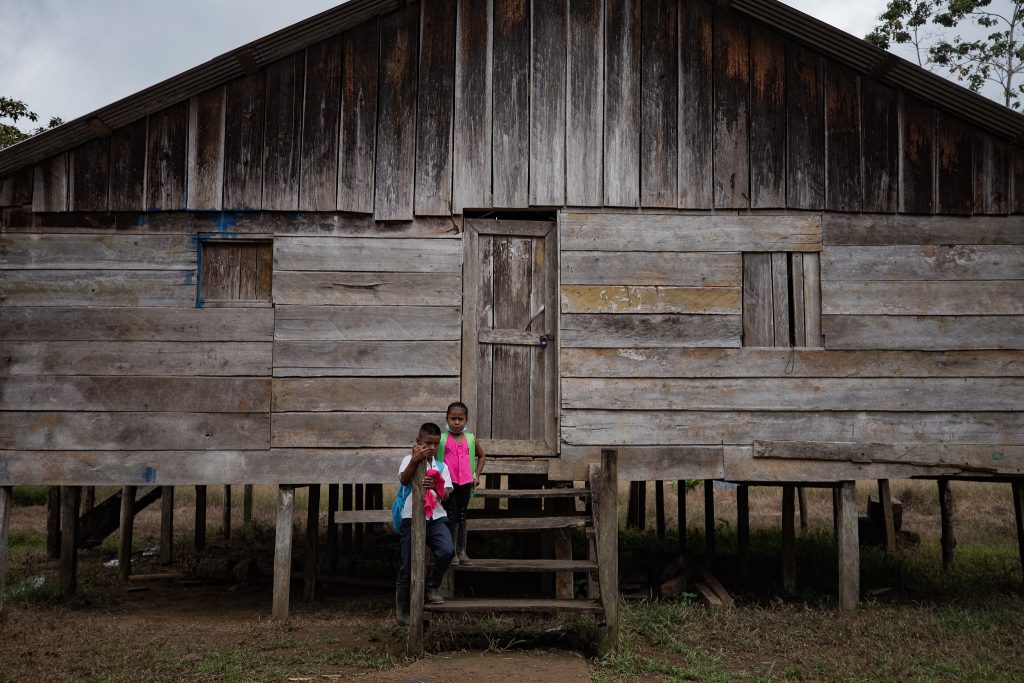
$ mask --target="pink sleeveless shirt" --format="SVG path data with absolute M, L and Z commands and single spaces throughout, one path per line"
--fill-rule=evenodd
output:
M 448 467 L 452 483 L 461 485 L 473 483 L 473 474 L 470 463 L 468 441 L 464 434 L 460 434 L 458 441 L 453 434 L 449 433 L 445 446 L 444 462 Z

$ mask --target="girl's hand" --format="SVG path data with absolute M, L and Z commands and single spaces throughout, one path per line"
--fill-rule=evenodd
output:
M 473 481 L 473 488 L 479 488 L 481 484 L 481 482 L 480 477 L 475 477 Z

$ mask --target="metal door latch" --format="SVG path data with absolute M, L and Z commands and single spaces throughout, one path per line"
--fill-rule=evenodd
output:
M 538 346 L 543 349 L 548 345 L 548 339 L 547 335 L 541 335 L 539 339 Z

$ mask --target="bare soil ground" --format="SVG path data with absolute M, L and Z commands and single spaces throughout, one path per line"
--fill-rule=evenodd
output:
M 904 500 L 904 529 L 912 532 L 895 558 L 870 548 L 862 552 L 864 605 L 855 615 L 834 611 L 835 548 L 831 538 L 831 493 L 810 490 L 811 531 L 798 541 L 798 594 L 781 599 L 778 588 L 779 489 L 755 489 L 751 496 L 755 578 L 745 582 L 736 577 L 731 558 L 736 499 L 730 490 L 719 490 L 716 505 L 720 558 L 715 571 L 738 597 L 738 610 L 709 611 L 690 601 L 633 603 L 623 609 L 622 646 L 616 654 L 599 662 L 587 648 L 590 624 L 564 620 L 540 623 L 486 618 L 439 619 L 429 630 L 430 654 L 414 662 L 403 655 L 404 635 L 393 620 L 388 591 L 328 585 L 313 603 L 304 603 L 295 584 L 292 618 L 284 625 L 269 620 L 273 499 L 270 490 L 257 491 L 256 532 L 246 537 L 240 525 L 240 494 L 234 501 L 237 523 L 230 543 L 219 536 L 219 491 L 210 490 L 208 556 L 255 559 L 256 573 L 250 584 L 117 581 L 117 567 L 105 566 L 115 555 L 116 539 L 82 553 L 79 567 L 81 595 L 64 602 L 52 587 L 58 566 L 45 555 L 45 507 L 17 507 L 13 514 L 7 598 L 0 622 L 0 681 L 282 681 L 291 680 L 430 681 L 472 679 L 476 681 L 689 680 L 1024 680 L 1024 655 L 1018 644 L 1024 629 L 1024 602 L 1009 486 L 955 483 L 958 570 L 950 577 L 942 573 L 938 553 L 938 513 L 934 482 L 894 482 L 894 494 Z M 158 544 L 159 513 L 156 505 L 137 517 L 135 573 L 167 572 L 149 552 Z M 188 489 L 180 488 L 176 515 L 178 557 L 188 562 L 193 515 Z M 638 555 L 673 552 L 674 539 L 632 532 L 623 535 L 623 548 Z M 688 496 L 691 549 L 701 551 L 702 495 Z M 387 580 L 393 570 L 370 560 L 356 569 Z M 666 518 L 675 520 L 675 488 L 668 487 Z M 295 522 L 302 527 L 305 502 L 299 497 Z M 653 524 L 653 493 L 648 507 Z

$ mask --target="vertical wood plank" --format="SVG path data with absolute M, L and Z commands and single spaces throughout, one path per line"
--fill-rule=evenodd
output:
M 334 211 L 337 206 L 338 172 L 338 150 L 340 134 L 340 118 L 342 70 L 341 59 L 342 43 L 339 35 L 309 46 L 305 53 L 305 84 L 302 111 L 299 194 L 299 211 Z
M 415 214 L 450 216 L 452 192 L 452 144 L 453 126 L 456 12 L 456 0 L 423 0 L 421 17 L 416 145 Z
M 376 220 L 412 220 L 414 210 L 416 98 L 419 8 L 413 4 L 381 19 L 381 51 L 374 215 Z
M 6 587 L 7 564 L 9 553 L 9 536 L 11 509 L 13 505 L 13 486 L 0 486 L 0 614 L 3 613 L 4 596 Z
M 800 519 L 800 525 L 801 535 L 806 535 L 808 531 L 809 527 L 808 503 L 806 493 L 806 487 L 801 486 L 797 488 L 797 501 L 799 505 Z
M 712 6 L 704 0 L 685 0 L 679 7 L 679 82 L 677 91 L 679 110 L 677 119 L 679 123 L 678 197 L 680 209 L 710 209 L 713 205 L 713 146 L 713 112 L 712 65 L 713 39 Z
M 266 69 L 265 84 L 265 125 L 263 143 L 263 171 L 262 208 L 266 210 L 294 211 L 298 209 L 299 177 L 303 112 L 304 64 L 303 53 L 299 52 L 270 64 Z
M 1004 215 L 1010 212 L 1010 150 L 1006 144 L 985 133 L 977 133 L 974 137 L 974 192 L 976 212 L 994 215 Z
M 750 30 L 751 97 L 750 110 L 750 164 L 751 208 L 784 208 L 786 204 L 786 102 L 785 98 L 786 68 L 786 43 L 780 35 L 755 24 Z
M 493 174 L 493 207 L 524 207 L 530 204 L 531 137 L 530 118 L 531 106 L 541 107 L 539 103 L 531 104 L 531 59 L 537 60 L 531 50 L 531 17 L 528 0 L 493 0 L 493 91 L 498 95 L 493 97 L 492 146 Z M 537 38 L 539 45 L 532 46 L 535 51 L 544 44 L 539 41 L 550 38 L 553 31 L 541 29 Z M 551 76 L 542 69 L 552 66 L 541 62 L 541 71 L 536 76 L 540 81 Z M 544 16 L 546 7 L 560 3 L 541 3 L 540 12 Z M 543 83 L 534 83 L 535 91 L 544 92 Z M 546 20 L 552 17 L 542 16 L 536 20 Z M 545 102 L 543 106 L 550 106 L 552 102 Z M 548 113 L 541 111 L 543 118 Z
M 229 210 L 259 209 L 262 205 L 263 155 L 265 76 L 265 72 L 260 72 L 228 83 L 226 88 L 225 111 L 223 208 Z
M 294 489 L 288 486 L 280 486 L 277 495 L 277 509 L 273 581 L 272 616 L 275 620 L 287 620 L 289 612 L 289 605 L 291 574 L 291 563 L 294 505 Z
M 47 554 L 50 559 L 58 559 L 60 555 L 61 539 L 61 487 L 57 486 L 48 486 L 47 509 Z
M 591 0 L 569 0 L 567 85 L 566 160 L 566 203 L 571 206 L 601 206 L 603 194 L 603 158 L 604 36 L 604 15 L 602 3 Z
M 455 88 L 455 117 L 453 171 L 453 213 L 461 214 L 466 207 L 486 207 L 491 205 L 492 154 L 492 80 L 491 76 L 492 14 L 492 0 L 458 0 L 456 43 Z
M 559 529 L 554 531 L 553 547 L 555 559 L 564 560 L 572 560 L 572 545 L 568 530 L 564 529 Z M 574 598 L 573 572 L 569 571 L 556 572 L 555 598 L 570 600 Z
M 737 560 L 741 578 L 748 578 L 750 574 L 750 554 L 749 495 L 749 489 L 747 485 L 742 484 L 737 487 Z
M 879 502 L 882 510 L 883 520 L 885 550 L 890 553 L 895 552 L 896 548 L 896 536 L 894 515 L 890 487 L 890 483 L 888 479 L 880 479 L 878 482 Z
M 424 508 L 424 499 L 425 489 L 423 484 L 426 462 L 421 462 L 416 467 L 412 477 L 410 547 L 411 570 L 410 575 L 410 618 L 407 647 L 408 654 L 415 655 L 423 652 L 423 618 L 426 569 L 426 522 Z
M 780 252 L 771 253 L 772 281 L 772 294 L 774 341 L 774 346 L 781 347 L 792 346 L 790 331 L 790 304 L 789 289 L 790 275 L 788 265 L 788 254 Z
M 147 119 L 144 118 L 115 130 L 110 139 L 110 166 L 109 211 L 139 211 L 145 208 L 145 192 L 147 141 Z
M 854 610 L 859 602 L 860 576 L 858 514 L 855 481 L 846 481 L 839 484 L 834 498 L 836 506 L 839 578 L 838 599 L 840 610 Z
M 319 513 L 321 488 L 319 484 L 311 484 L 308 489 L 305 543 L 305 556 L 303 582 L 304 590 L 304 598 L 308 601 L 314 600 L 316 589 L 316 579 L 319 560 Z
M 749 123 L 749 50 L 748 27 L 746 20 L 722 8 L 715 8 L 714 18 L 714 207 L 721 209 L 748 208 L 750 188 Z
M 340 156 L 338 174 L 338 210 L 372 214 L 374 208 L 374 180 L 378 103 L 378 74 L 380 39 L 380 25 L 376 18 L 346 32 L 343 39 Z
M 328 496 L 326 532 L 327 536 L 326 541 L 326 550 L 328 558 L 329 570 L 329 575 L 336 575 L 338 567 L 338 525 L 335 519 L 335 514 L 339 508 L 339 502 L 340 484 L 328 484 Z
M 659 539 L 664 538 L 665 534 L 665 512 L 664 489 L 664 480 L 655 480 L 655 501 L 656 523 L 656 534 Z
M 532 386 L 530 381 L 532 347 L 513 345 L 496 345 L 493 351 L 493 378 L 491 382 L 492 403 L 492 439 L 530 439 Z M 524 329 L 532 318 L 530 307 L 531 295 L 536 283 L 533 278 L 534 264 L 532 240 L 528 238 L 494 237 L 494 326 L 501 329 Z
M 599 584 L 605 623 L 599 631 L 598 651 L 602 656 L 612 651 L 617 646 L 619 626 L 618 614 L 619 586 L 618 563 L 618 517 L 617 504 L 618 494 L 617 451 L 612 449 L 602 449 L 600 468 L 596 478 L 591 475 L 591 488 L 598 498 L 594 501 L 595 509 L 595 520 L 597 540 Z
M 704 480 L 704 522 L 705 544 L 705 556 L 709 567 L 714 564 L 716 540 L 715 519 L 715 505 L 714 480 Z
M 224 493 L 222 511 L 222 529 L 223 537 L 227 540 L 231 539 L 232 523 L 232 487 L 226 484 L 223 488 Z
M 685 479 L 676 481 L 677 501 L 677 528 L 679 551 L 681 553 L 685 553 L 687 548 L 687 510 L 686 498 L 687 488 Z
M 95 507 L 95 487 L 93 486 L 82 487 L 82 514 L 84 515 L 90 513 Z
M 900 150 L 900 172 L 899 177 L 900 213 L 929 214 L 934 211 L 934 172 L 935 112 L 933 108 L 907 95 L 901 95 Z
M 243 486 L 243 522 L 244 528 L 247 534 L 251 534 L 254 528 L 253 511 L 253 500 L 254 494 L 253 485 L 249 484 Z
M 135 499 L 137 488 L 133 486 L 124 486 L 122 491 L 120 510 L 118 563 L 120 580 L 127 581 L 131 574 L 132 568 L 132 555 Z
M 61 492 L 61 524 L 62 530 L 60 560 L 60 581 L 61 591 L 64 596 L 69 596 L 75 593 L 77 586 L 77 570 L 79 534 L 79 524 L 80 488 L 73 486 L 63 486 Z
M 899 135 L 899 110 L 896 91 L 869 79 L 861 79 L 861 134 L 863 198 L 862 210 L 866 212 L 893 213 L 898 209 Z
M 949 479 L 939 479 L 937 483 L 938 489 L 941 524 L 941 533 L 940 542 L 942 554 L 942 564 L 945 572 L 952 572 L 955 562 L 955 550 L 956 544 L 953 526 L 953 498 Z
M 1012 152 L 1011 187 L 1012 202 L 1011 211 L 1016 214 L 1024 213 L 1024 150 L 1019 147 L 1013 147 Z
M 825 63 L 825 87 L 826 179 L 826 209 L 834 211 L 860 211 L 864 193 L 862 180 L 861 153 L 861 123 L 859 78 L 853 71 L 830 60 Z
M 160 548 L 160 564 L 166 566 L 173 563 L 174 526 L 174 486 L 163 486 L 161 496 L 161 509 Z
M 353 544 L 353 523 L 343 523 L 341 531 L 342 533 L 342 553 L 346 556 L 350 556 Z M 354 489 L 353 484 L 343 484 L 341 494 L 341 507 L 342 511 L 349 511 L 353 510 L 353 497 Z
M 146 170 L 146 205 L 148 210 L 179 210 L 185 207 L 186 191 L 186 171 L 189 103 L 186 101 L 167 108 L 149 117 L 148 122 Z
M 192 97 L 189 106 L 189 123 L 187 169 L 188 191 L 187 208 L 191 210 L 220 210 L 223 205 L 224 175 L 226 87 L 219 86 Z
M 69 182 L 67 154 L 61 153 L 41 163 L 33 168 L 32 175 L 32 183 L 31 200 L 33 212 L 62 212 L 68 210 Z M 12 202 L 18 206 L 17 201 L 12 198 Z
M 531 13 L 532 33 L 531 57 L 529 203 L 536 206 L 563 206 L 565 199 L 566 67 L 567 33 L 567 3 L 563 0 L 533 0 Z M 497 176 L 495 176 L 495 192 L 497 195 Z
M 791 208 L 819 210 L 824 206 L 825 185 L 823 60 L 821 56 L 794 43 L 788 43 L 787 48 L 787 64 L 786 97 L 788 135 L 787 164 L 787 205 Z
M 788 596 L 796 593 L 796 563 L 795 540 L 795 485 L 787 484 L 782 486 L 782 582 L 783 590 Z
M 635 207 L 640 203 L 640 97 L 641 75 L 640 69 L 641 17 L 640 0 L 606 0 L 605 56 L 604 203 L 609 206 Z
M 805 344 L 810 347 L 823 347 L 824 345 L 821 333 L 821 301 L 820 278 L 820 255 L 816 253 L 804 253 L 802 257 L 803 279 L 804 325 Z
M 935 174 L 937 186 L 937 212 L 946 214 L 970 215 L 974 208 L 974 191 L 972 174 L 973 138 L 968 129 L 959 119 L 940 111 L 937 117 L 936 129 Z
M 743 292 L 742 296 L 743 308 L 743 346 L 774 346 L 774 312 L 772 300 L 773 287 L 771 253 L 744 253 L 743 258 Z
M 653 207 L 677 207 L 677 191 L 678 139 L 677 120 L 678 65 L 677 0 L 642 0 L 641 70 L 641 205 Z
M 789 288 L 792 298 L 792 344 L 799 347 L 806 346 L 806 315 L 804 295 L 803 253 L 798 253 L 789 253 L 790 269 Z
M 69 211 L 106 211 L 108 207 L 110 168 L 110 136 L 92 140 L 72 150 L 69 154 L 71 169 Z
M 198 484 L 195 488 L 195 507 L 194 530 L 194 548 L 197 553 L 205 550 L 207 519 L 207 486 Z

